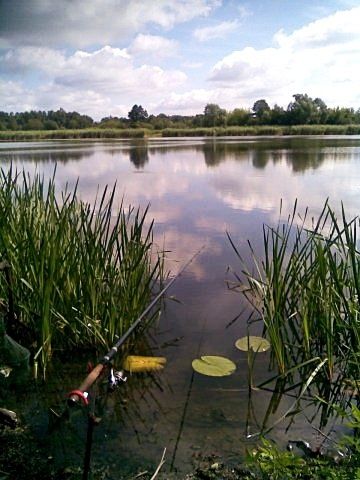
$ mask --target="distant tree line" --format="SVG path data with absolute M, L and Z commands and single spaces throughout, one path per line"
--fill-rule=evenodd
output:
M 93 119 L 89 116 L 80 114 L 77 112 L 66 112 L 61 108 L 56 111 L 32 111 L 17 113 L 12 113 L 0 112 L 0 130 L 47 130 L 70 129 L 79 129 L 92 127 L 94 123 Z
M 272 109 L 265 99 L 260 99 L 255 102 L 252 109 L 238 108 L 228 111 L 222 108 L 218 104 L 210 103 L 205 106 L 203 113 L 191 116 L 173 115 L 168 115 L 161 113 L 157 115 L 151 115 L 140 105 L 135 104 L 129 112 L 127 117 L 110 116 L 102 118 L 100 122 L 94 122 L 91 117 L 74 112 L 66 112 L 62 109 L 47 112 L 37 111 L 18 113 L 12 113 L 0 112 L 0 130 L 38 130 L 79 129 L 92 127 L 107 128 L 134 128 L 138 127 L 159 130 L 167 128 L 219 127 L 234 126 L 273 125 L 341 125 L 360 124 L 360 109 L 356 110 L 352 108 L 337 107 L 333 108 L 328 107 L 322 99 L 318 98 L 313 99 L 306 94 L 295 94 L 286 109 L 275 104 Z

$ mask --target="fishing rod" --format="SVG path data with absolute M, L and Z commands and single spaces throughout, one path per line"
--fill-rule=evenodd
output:
M 96 417 L 95 412 L 95 395 L 92 399 L 92 409 L 89 404 L 88 391 L 101 375 L 105 367 L 110 365 L 114 357 L 118 352 L 121 347 L 155 305 L 197 256 L 203 250 L 203 246 L 187 261 L 177 274 L 169 282 L 155 297 L 130 327 L 99 362 L 82 382 L 79 387 L 68 394 L 68 405 L 73 406 L 81 403 L 88 408 L 88 424 L 84 459 L 83 474 L 83 480 L 88 480 L 90 471 L 91 454 L 94 428 L 99 424 L 100 418 Z M 123 371 L 115 371 L 111 367 L 109 378 L 109 388 L 113 389 L 121 383 L 127 380 Z
M 199 254 L 203 250 L 205 246 L 202 246 L 183 266 L 180 270 L 160 292 L 156 296 L 136 320 L 107 353 L 91 371 L 79 386 L 77 389 L 71 391 L 68 395 L 68 402 L 70 406 L 81 402 L 85 405 L 88 405 L 88 391 L 100 376 L 105 366 L 110 365 L 114 357 L 117 353 L 119 349 L 136 329 L 146 316 L 167 291 Z M 121 371 L 115 373 L 114 383 L 119 383 L 126 380 Z

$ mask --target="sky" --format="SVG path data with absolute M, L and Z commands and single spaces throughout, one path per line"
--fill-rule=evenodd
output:
M 0 0 L 0 110 L 8 112 L 63 109 L 89 115 L 96 120 L 109 116 L 126 116 L 134 104 L 142 105 L 150 114 L 189 115 L 203 113 L 206 103 L 215 103 L 228 110 L 236 108 L 251 108 L 256 100 L 265 99 L 271 107 L 275 104 L 286 107 L 296 93 L 306 93 L 314 98 L 321 97 L 329 107 L 360 107 L 359 73 L 360 69 L 360 0 L 97 0 Z

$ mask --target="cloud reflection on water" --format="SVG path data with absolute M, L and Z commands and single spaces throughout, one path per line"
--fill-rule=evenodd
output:
M 179 338 L 176 349 L 168 348 L 164 353 L 169 360 L 164 374 L 172 389 L 161 392 L 161 401 L 167 408 L 167 417 L 157 419 L 157 437 L 142 435 L 142 452 L 145 458 L 154 446 L 159 447 L 165 438 L 169 438 L 169 453 L 174 445 L 173 432 L 179 425 L 191 373 L 191 359 L 203 354 L 221 354 L 233 359 L 239 365 L 236 374 L 225 381 L 229 391 L 246 385 L 246 364 L 244 356 L 234 348 L 234 340 L 246 334 L 249 308 L 228 328 L 229 324 L 242 310 L 241 297 L 227 288 L 227 265 L 233 265 L 236 271 L 240 268 L 226 236 L 228 230 L 246 259 L 250 259 L 248 238 L 257 252 L 262 250 L 262 223 L 275 224 L 278 219 L 280 202 L 282 198 L 284 215 L 292 211 L 295 199 L 299 198 L 299 212 L 309 205 L 311 213 L 318 213 L 327 197 L 335 209 L 344 201 L 349 217 L 358 213 L 360 208 L 360 138 L 337 138 L 219 139 L 154 140 L 147 142 L 66 142 L 62 151 L 60 142 L 49 144 L 14 144 L 7 148 L 0 144 L 0 164 L 6 169 L 12 160 L 14 167 L 26 169 L 31 175 L 36 171 L 50 178 L 55 166 L 48 158 L 57 158 L 57 181 L 61 189 L 68 183 L 71 187 L 80 178 L 79 188 L 82 199 L 93 203 L 97 190 L 116 183 L 119 204 L 123 197 L 126 204 L 150 206 L 148 222 L 155 218 L 155 239 L 158 246 L 168 249 L 168 267 L 174 275 L 188 258 L 205 244 L 205 248 L 169 291 L 182 303 L 167 302 L 160 326 L 159 338 L 164 342 Z M 194 441 L 202 448 L 218 448 L 220 425 L 213 419 L 196 422 L 206 403 L 208 411 L 223 412 L 230 420 L 228 426 L 222 429 L 221 448 L 225 455 L 233 450 L 240 451 L 246 416 L 246 395 L 215 393 L 213 380 L 195 377 L 181 448 L 183 453 L 178 459 L 184 462 Z M 256 392 L 255 408 L 262 416 L 268 400 L 263 392 Z M 268 374 L 267 367 L 259 361 L 255 373 L 257 380 Z M 126 432 L 121 428 L 121 437 L 128 434 L 129 442 L 134 439 L 133 431 Z M 261 324 L 255 324 L 256 333 L 261 333 Z M 144 413 L 153 426 L 152 414 Z M 295 434 L 302 438 L 302 425 Z M 236 412 L 236 428 L 231 413 Z M 130 452 L 140 450 L 136 443 Z M 281 439 L 284 433 L 274 435 Z
M 357 214 L 359 205 L 360 176 L 357 164 L 360 158 L 360 139 L 356 137 L 310 137 L 287 137 L 283 138 L 237 139 L 156 139 L 148 141 L 72 142 L 19 143 L 0 149 L 0 162 L 5 169 L 11 162 L 19 168 L 23 167 L 32 174 L 36 171 L 47 176 L 52 175 L 55 161 L 57 162 L 57 181 L 62 188 L 67 183 L 71 186 L 80 178 L 79 188 L 83 200 L 93 202 L 96 191 L 116 182 L 119 202 L 123 197 L 126 204 L 145 206 L 150 203 L 150 214 L 159 224 L 159 234 L 168 238 L 174 248 L 181 249 L 181 245 L 201 243 L 205 227 L 208 234 L 224 234 L 227 225 L 237 232 L 235 212 L 252 213 L 252 222 L 263 212 L 268 222 L 277 222 L 281 200 L 284 212 L 291 212 L 295 199 L 298 199 L 300 212 L 308 206 L 312 213 L 317 213 L 327 197 L 334 208 L 339 208 L 342 200 L 350 216 Z

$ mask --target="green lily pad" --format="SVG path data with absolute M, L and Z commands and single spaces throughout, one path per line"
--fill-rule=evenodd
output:
M 247 337 L 247 336 L 239 339 L 235 342 L 235 346 L 240 350 L 245 351 L 249 351 L 247 350 L 251 349 L 255 352 L 264 352 L 266 351 L 270 348 L 270 344 L 268 340 L 262 337 L 252 336 Z
M 230 375 L 236 370 L 236 365 L 230 360 L 224 357 L 218 356 L 201 356 L 201 359 L 194 359 L 192 362 L 192 366 L 195 371 L 201 374 L 209 376 L 215 376 L 220 377 Z

